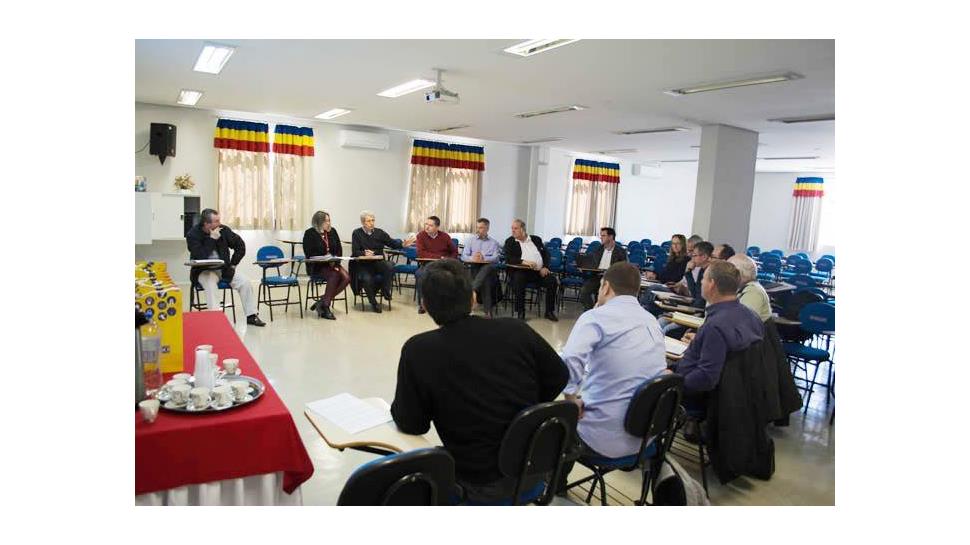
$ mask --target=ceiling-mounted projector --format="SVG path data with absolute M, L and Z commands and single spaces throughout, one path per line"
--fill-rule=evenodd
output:
M 425 97 L 426 103 L 443 104 L 457 104 L 461 101 L 458 93 L 450 91 L 444 88 L 442 82 L 442 73 L 445 71 L 441 69 L 434 69 L 437 73 L 435 86 L 430 90 L 425 93 Z

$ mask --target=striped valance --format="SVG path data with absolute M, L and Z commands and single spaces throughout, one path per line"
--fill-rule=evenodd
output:
M 824 178 L 814 177 L 800 177 L 796 179 L 793 195 L 795 197 L 821 197 L 824 195 L 823 186 Z
M 313 128 L 292 126 L 286 125 L 276 125 L 274 130 L 273 149 L 274 153 L 298 155 L 299 156 L 313 156 L 315 152 L 313 132 Z
M 576 158 L 573 171 L 573 179 L 587 180 L 597 182 L 620 183 L 620 167 L 618 163 L 610 163 L 600 162 Z
M 255 152 L 269 152 L 268 124 L 226 119 L 218 119 L 215 131 L 214 145 L 216 148 L 241 150 Z
M 423 140 L 414 140 L 412 150 L 411 164 L 420 165 L 435 166 L 484 171 L 485 167 L 484 160 L 484 148 L 479 146 L 472 146 L 446 143 Z

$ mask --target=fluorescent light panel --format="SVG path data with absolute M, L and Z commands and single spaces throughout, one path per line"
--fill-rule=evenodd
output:
M 615 134 L 622 135 L 629 135 L 648 134 L 672 132 L 679 132 L 688 131 L 691 129 L 677 126 L 675 127 L 668 127 L 645 129 L 622 131 L 616 131 Z
M 190 106 L 196 105 L 203 95 L 203 91 L 185 89 L 181 89 L 177 101 L 180 104 Z
M 544 52 L 578 41 L 578 39 L 533 39 L 517 44 L 503 50 L 508 53 L 525 57 Z
M 804 77 L 793 72 L 788 72 L 780 74 L 770 75 L 755 78 L 699 85 L 668 90 L 663 93 L 674 96 L 681 96 L 703 92 L 715 91 L 749 86 L 790 81 L 803 78 Z
M 830 114 L 823 114 L 782 118 L 769 119 L 770 122 L 778 122 L 787 124 L 804 123 L 812 122 L 831 121 L 835 121 L 835 113 Z
M 470 127 L 470 125 L 464 124 L 465 125 L 460 125 L 435 129 L 431 129 L 430 133 L 431 132 L 439 133 L 462 129 Z
M 621 154 L 634 153 L 638 151 L 637 149 L 614 149 L 610 150 L 595 151 L 591 153 L 596 153 L 606 155 L 614 155 Z
M 424 89 L 435 85 L 434 81 L 423 79 L 415 79 L 385 90 L 378 93 L 378 96 L 390 98 L 396 98 L 412 92 Z
M 235 47 L 220 44 L 210 43 L 205 43 L 194 67 L 195 71 L 213 74 L 219 74 L 234 52 Z
M 543 138 L 531 140 L 522 141 L 519 143 L 526 144 L 534 144 L 550 142 L 555 142 L 564 140 L 564 137 L 550 137 L 548 138 Z
M 659 162 L 664 163 L 684 163 L 697 162 L 700 160 L 696 159 L 677 159 L 673 160 L 662 160 Z
M 524 119 L 557 113 L 573 111 L 578 111 L 588 109 L 584 106 L 576 105 L 570 105 L 551 109 L 528 112 L 514 114 L 515 117 Z
M 765 160 L 769 161 L 776 160 L 812 160 L 819 159 L 821 156 L 791 156 L 787 157 L 781 156 L 783 157 L 760 157 L 756 159 L 761 160 Z
M 315 118 L 326 120 L 332 119 L 353 112 L 349 109 L 339 108 L 335 108 L 322 113 L 315 116 Z

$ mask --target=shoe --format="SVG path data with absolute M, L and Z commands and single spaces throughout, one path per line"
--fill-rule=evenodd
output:
M 418 310 L 418 314 L 425 314 L 426 312 L 426 311 L 423 306 L 419 306 Z
M 553 322 L 558 322 L 558 318 L 553 311 L 549 311 L 545 313 L 544 317 L 549 320 Z
M 255 314 L 247 317 L 247 324 L 258 327 L 264 327 L 266 324 Z
M 315 301 L 309 308 L 310 311 L 315 311 L 317 308 L 319 301 Z
M 332 320 L 336 320 L 335 316 L 331 310 L 329 306 L 320 305 L 322 306 L 322 310 L 319 314 L 321 318 Z
M 372 303 L 371 306 L 373 312 L 378 313 L 382 313 L 382 311 L 381 306 L 374 303 Z

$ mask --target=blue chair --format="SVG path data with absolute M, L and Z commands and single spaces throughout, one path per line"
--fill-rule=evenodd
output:
M 787 271 L 783 271 L 782 276 L 784 278 L 789 278 L 797 276 L 807 276 L 811 273 L 813 266 L 811 262 L 796 256 L 792 263 L 793 263 Z
M 298 279 L 299 269 L 302 262 L 296 261 L 291 269 L 291 274 L 283 276 L 280 270 L 282 265 L 274 264 L 257 263 L 263 271 L 259 289 L 257 308 L 264 303 L 269 307 L 271 322 L 273 321 L 273 306 L 284 306 L 284 312 L 287 312 L 290 305 L 296 305 L 299 309 L 301 318 L 303 318 L 302 293 Z M 284 259 L 285 255 L 280 247 L 270 245 L 261 247 L 257 252 L 257 262 L 262 262 L 277 259 Z M 286 298 L 273 299 L 271 291 L 286 288 Z M 296 302 L 290 299 L 291 291 L 294 286 L 297 290 L 298 296 Z M 276 276 L 267 276 L 267 270 L 276 268 Z
M 665 252 L 669 252 L 673 243 L 669 240 L 668 241 L 664 241 L 660 246 Z
M 757 246 L 752 246 L 748 247 L 746 252 L 749 257 L 756 258 L 761 254 L 761 249 Z
M 232 308 L 233 323 L 236 323 L 234 296 L 233 291 L 229 283 L 220 279 L 217 283 L 222 295 L 221 308 L 223 312 L 228 308 Z M 190 292 L 190 312 L 193 308 L 199 310 L 207 310 L 207 305 L 203 300 L 203 294 L 204 290 L 200 283 L 196 281 L 192 284 L 192 288 Z M 228 291 L 230 298 L 230 304 L 226 306 L 226 292 Z
M 833 255 L 829 254 L 825 254 L 821 256 L 820 259 L 829 259 L 834 265 L 835 259 L 835 258 Z
M 590 254 L 602 247 L 602 243 L 598 240 L 593 240 L 595 241 L 590 242 L 586 249 L 586 254 Z
M 406 284 L 402 281 L 402 277 L 411 276 L 413 280 L 418 269 L 417 258 L 417 250 L 413 245 L 403 249 L 405 259 L 405 263 L 398 263 L 393 266 L 394 282 L 397 286 L 400 294 L 403 287 L 408 287 L 415 289 L 416 282 L 409 283 L 411 284 Z
M 816 261 L 815 266 L 816 272 L 811 273 L 812 276 L 823 279 L 827 281 L 831 280 L 832 276 L 832 271 L 834 267 L 834 262 L 830 259 L 826 257 L 823 257 Z
M 646 267 L 646 255 L 641 252 L 631 252 L 628 257 L 630 262 L 642 270 Z
M 637 251 L 645 253 L 644 247 L 641 242 L 637 241 L 631 241 L 627 247 L 628 253 L 631 253 Z
M 549 238 L 548 244 L 555 245 L 558 249 L 562 250 L 562 239 L 558 237 L 554 237 L 550 239 Z
M 811 303 L 803 306 L 799 313 L 800 329 L 810 336 L 804 343 L 790 342 L 785 342 L 784 347 L 787 357 L 793 366 L 795 378 L 804 382 L 805 386 L 801 388 L 807 393 L 804 408 L 806 414 L 815 386 L 823 386 L 832 392 L 832 370 L 833 364 L 829 350 L 831 338 L 835 331 L 835 306 L 828 303 Z M 824 383 L 817 382 L 818 370 L 822 363 L 829 362 L 828 381 Z M 804 379 L 797 377 L 797 370 L 804 370 Z M 809 366 L 814 366 L 814 371 L 809 379 Z M 824 340 L 824 348 L 821 346 Z
M 769 252 L 769 253 L 773 254 L 779 257 L 779 258 L 783 258 L 784 257 L 784 253 L 782 250 L 778 249 L 774 249 Z
M 307 294 L 304 306 L 304 309 L 309 310 L 310 305 L 310 301 L 319 301 L 322 297 L 320 291 L 321 287 L 326 286 L 327 282 L 324 277 L 309 275 L 307 283 Z M 346 289 L 342 292 L 342 296 L 335 297 L 333 301 L 338 301 L 343 300 L 345 304 L 345 314 L 349 314 L 348 300 Z
M 662 247 L 658 245 L 651 245 L 647 250 L 648 255 L 655 257 L 662 255 L 666 256 L 668 252 Z
M 640 241 L 642 245 L 645 249 L 651 247 L 652 243 L 651 239 L 647 238 L 645 238 Z
M 782 263 L 780 259 L 771 259 L 764 256 L 762 260 L 759 274 L 759 278 L 761 274 L 770 275 L 770 280 L 776 280 L 780 275 L 782 271 Z
M 337 501 L 337 506 L 428 506 L 452 504 L 456 492 L 455 477 L 455 463 L 453 458 L 444 448 L 423 448 L 379 458 L 357 468 L 347 480 Z
M 588 505 L 599 484 L 601 505 L 607 505 L 605 475 L 615 470 L 628 471 L 641 469 L 641 495 L 635 505 L 645 505 L 648 492 L 654 491 L 659 473 L 673 439 L 683 391 L 683 377 L 673 374 L 664 374 L 645 382 L 637 388 L 630 400 L 624 419 L 624 428 L 627 433 L 641 439 L 640 447 L 637 452 L 620 458 L 611 458 L 599 456 L 581 456 L 577 461 L 592 471 L 591 475 L 568 485 L 567 489 L 592 481 L 586 500 Z
M 502 441 L 499 452 L 499 470 L 506 477 L 516 479 L 512 497 L 486 504 L 468 501 L 465 505 L 521 505 L 525 504 L 548 505 L 555 495 L 562 470 L 567 458 L 567 452 L 574 440 L 579 408 L 571 401 L 554 401 L 528 407 L 517 414 L 508 427 Z
M 453 236 L 452 240 L 454 245 L 456 249 L 458 249 L 460 245 L 460 242 L 458 238 L 454 238 Z
M 787 282 L 799 288 L 815 288 L 817 284 L 815 280 L 811 277 L 807 275 L 803 274 L 797 274 L 787 279 Z

